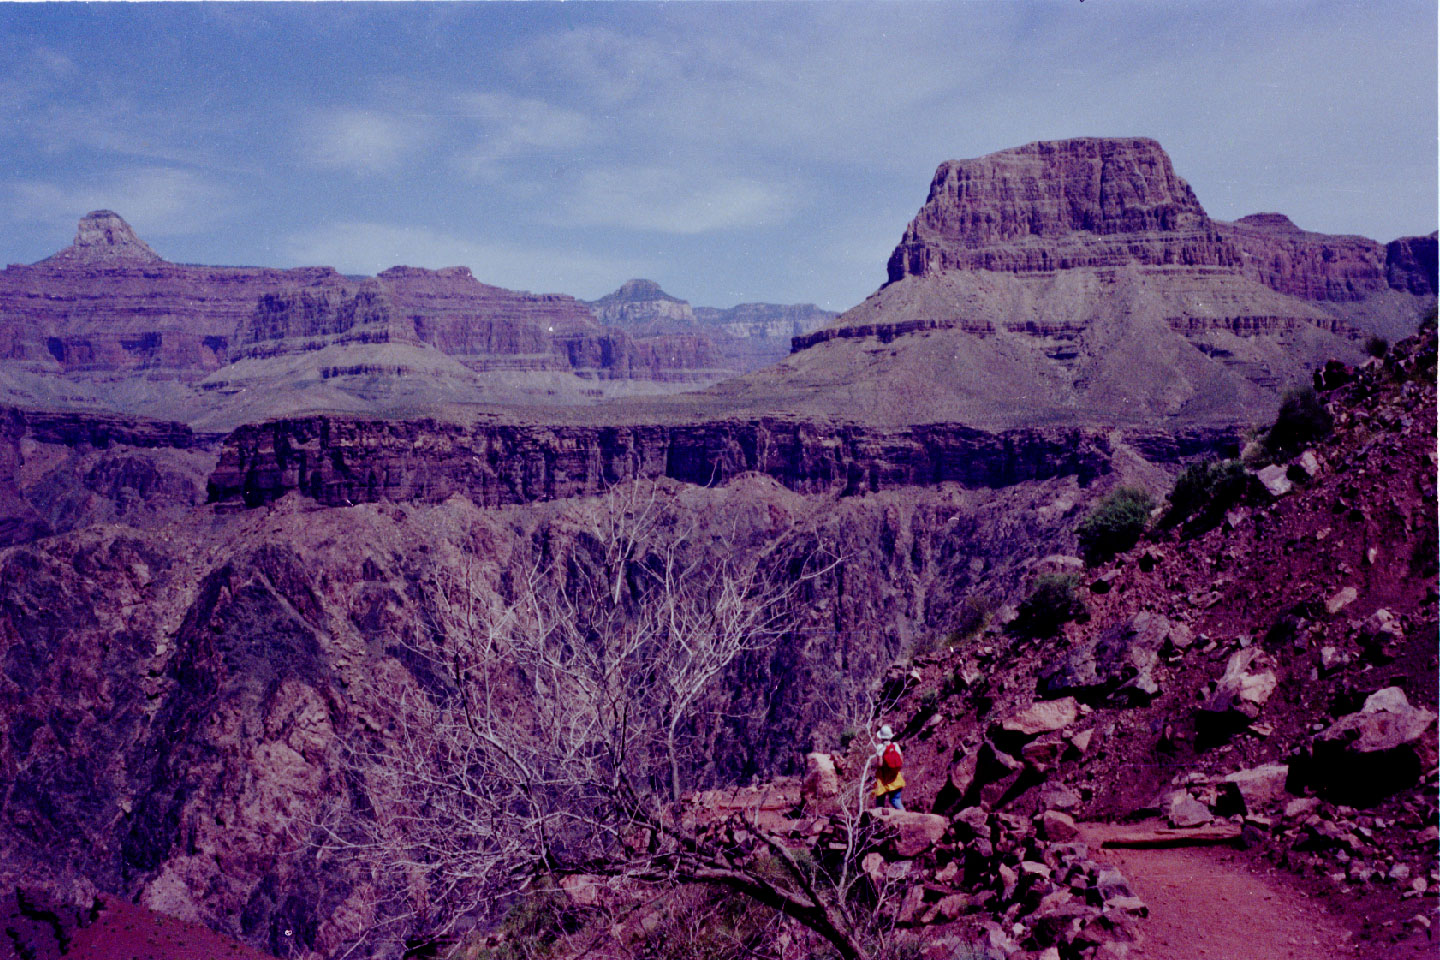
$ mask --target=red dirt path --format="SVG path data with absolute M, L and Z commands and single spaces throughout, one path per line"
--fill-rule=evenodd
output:
M 65 960 L 274 960 L 270 956 L 213 932 L 199 924 L 168 917 L 127 902 L 106 898 L 104 907 L 94 922 L 77 930 L 65 955 Z
M 1141 926 L 1142 940 L 1131 949 L 1130 960 L 1356 960 L 1350 933 L 1303 893 L 1253 873 L 1235 850 L 1223 847 L 1183 847 L 1164 849 L 1109 849 L 1101 846 L 1105 839 L 1128 829 L 1087 823 L 1081 832 L 1096 859 L 1111 863 L 1122 871 L 1151 912 Z

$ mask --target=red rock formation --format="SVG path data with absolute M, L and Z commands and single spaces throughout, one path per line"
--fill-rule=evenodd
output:
M 261 297 L 300 287 L 332 289 L 347 283 L 332 267 L 281 269 L 176 265 L 160 259 L 116 213 L 98 210 L 81 220 L 74 245 L 32 266 L 12 265 L 0 274 L 0 354 L 6 359 L 41 364 L 59 373 L 148 371 L 195 381 L 226 362 L 230 339 Z
M 1174 173 L 1167 155 L 1155 140 L 1141 139 L 1084 139 L 1035 143 L 972 160 L 947 161 L 938 168 L 925 203 L 889 260 L 889 281 L 957 269 L 1027 272 L 1127 263 L 1232 266 L 1236 254 L 1221 241 L 1188 184 Z
M 161 258 L 146 244 L 138 238 L 131 227 L 115 211 L 99 210 L 87 214 L 78 224 L 76 237 L 72 245 L 46 259 L 43 263 L 57 263 L 76 262 L 88 264 L 107 263 L 147 263 L 162 262 Z
M 328 506 L 381 501 L 439 502 L 457 494 L 488 507 L 598 494 L 610 485 L 632 479 L 664 477 L 706 486 L 722 484 L 745 473 L 760 472 L 801 493 L 854 494 L 953 481 L 971 487 L 997 487 L 1055 476 L 1092 477 L 1107 470 L 1111 443 L 1104 432 L 1069 429 L 987 432 L 952 423 L 893 429 L 871 428 L 855 424 L 770 419 L 665 425 L 547 427 L 485 424 L 470 426 L 426 420 L 399 421 L 304 417 L 242 427 L 229 436 L 208 488 L 211 501 L 258 506 L 296 490 Z M 1199 450 L 1234 449 L 1234 431 L 1192 433 L 1182 446 L 1187 457 Z M 1148 445 L 1163 454 L 1171 450 L 1159 441 Z
M 1428 236 L 1404 237 L 1391 242 L 1386 248 L 1386 268 L 1387 280 L 1391 288 L 1422 296 L 1433 296 L 1440 291 L 1440 283 L 1437 278 L 1437 233 L 1432 233 Z
M 1217 223 L 1218 229 L 1240 254 L 1240 272 L 1280 292 L 1308 300 L 1321 301 L 1356 301 L 1389 288 L 1385 267 L 1385 248 L 1375 241 L 1356 236 L 1333 236 L 1301 230 L 1281 213 L 1261 213 L 1244 217 L 1231 224 Z
M 1232 223 L 1211 221 L 1188 184 L 1176 175 L 1164 150 L 1153 139 L 1083 139 L 1034 143 L 971 160 L 947 161 L 937 169 L 926 201 L 889 260 L 889 282 L 953 270 L 983 270 L 1024 273 L 1132 262 L 1149 266 L 1221 267 L 1236 271 L 1279 292 L 1313 301 L 1354 302 L 1390 288 L 1423 295 L 1435 290 L 1434 241 L 1406 237 L 1387 248 L 1364 237 L 1324 235 L 1301 230 L 1280 213 L 1253 214 Z
M 278 338 L 327 338 L 336 322 L 348 324 L 332 306 L 362 286 L 327 266 L 289 269 L 179 265 L 162 260 L 112 211 L 95 211 L 81 220 L 74 245 L 34 265 L 11 265 L 0 276 L 0 359 L 19 361 L 57 373 L 110 374 L 141 371 L 194 382 L 236 358 L 265 355 L 264 343 Z M 640 345 L 623 332 L 600 326 L 583 303 L 567 296 L 528 294 L 479 283 L 464 266 L 433 270 L 397 266 L 382 273 L 368 286 L 386 301 L 386 340 L 430 343 L 477 371 L 504 370 L 575 372 L 587 377 L 690 380 L 717 366 L 704 337 L 658 337 Z M 377 342 L 370 331 L 355 334 L 364 342 Z

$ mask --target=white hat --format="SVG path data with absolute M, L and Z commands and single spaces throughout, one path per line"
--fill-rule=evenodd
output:
M 888 723 L 883 725 L 879 728 L 878 735 L 879 739 L 883 741 L 888 741 L 894 739 L 894 734 L 891 727 Z

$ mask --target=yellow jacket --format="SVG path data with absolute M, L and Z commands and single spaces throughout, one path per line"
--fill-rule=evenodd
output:
M 880 763 L 883 756 L 886 744 L 882 743 L 877 746 L 877 777 L 873 791 L 873 796 L 879 797 L 891 792 L 901 790 L 905 785 L 905 779 L 902 770 L 889 768 Z

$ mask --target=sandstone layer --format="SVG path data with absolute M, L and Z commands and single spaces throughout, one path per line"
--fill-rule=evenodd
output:
M 956 482 L 969 487 L 1003 487 L 1031 480 L 1073 475 L 1086 483 L 1109 468 L 1110 442 L 1106 435 L 1074 430 L 1034 430 L 992 434 L 953 423 L 897 430 L 769 419 L 682 425 L 643 425 L 600 427 L 533 427 L 487 424 L 463 425 L 427 420 L 383 421 L 313 417 L 243 427 L 226 438 L 221 460 L 209 483 L 210 500 L 257 506 L 296 491 L 329 506 L 382 501 L 439 502 L 456 495 L 488 507 L 598 494 L 611 485 L 639 479 L 668 478 L 702 486 L 719 486 L 749 472 L 763 474 L 800 493 L 845 495 Z M 1233 446 L 1233 435 L 1221 432 L 1212 439 L 1215 447 Z

